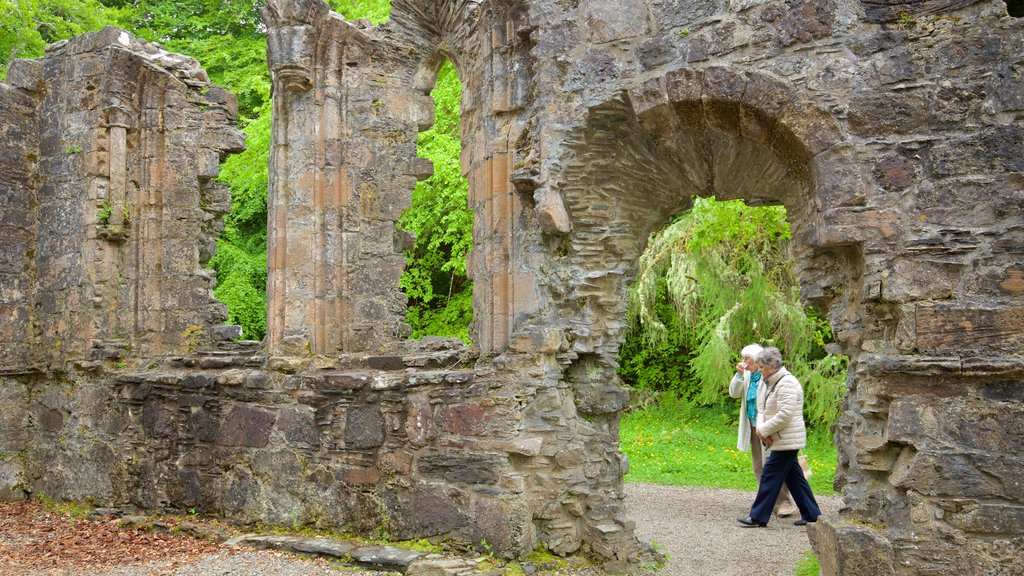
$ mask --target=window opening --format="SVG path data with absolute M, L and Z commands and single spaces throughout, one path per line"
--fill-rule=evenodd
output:
M 402 288 L 409 299 L 407 321 L 413 329 L 412 337 L 417 339 L 426 336 L 457 337 L 469 343 L 469 326 L 472 319 L 472 282 L 467 278 L 466 257 L 472 246 L 473 215 L 467 203 L 468 183 L 461 170 L 460 155 L 461 148 L 460 135 L 461 83 L 453 65 L 447 60 L 439 70 L 436 84 L 431 93 L 435 106 L 435 121 L 433 126 L 419 135 L 417 146 L 418 155 L 433 161 L 434 172 L 431 177 L 418 183 L 413 191 L 412 204 L 399 221 L 399 227 L 415 235 L 415 244 L 406 252 L 407 266 L 400 281 Z

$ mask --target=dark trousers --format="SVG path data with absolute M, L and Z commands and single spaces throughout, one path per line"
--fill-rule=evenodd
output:
M 780 451 L 772 450 L 764 467 L 756 496 L 749 517 L 755 522 L 767 524 L 771 517 L 774 505 L 784 484 L 788 488 L 793 500 L 799 509 L 802 520 L 815 521 L 821 513 L 809 485 L 797 460 L 798 450 Z

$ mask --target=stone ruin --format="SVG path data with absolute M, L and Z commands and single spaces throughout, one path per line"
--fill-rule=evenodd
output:
M 700 195 L 788 207 L 803 299 L 827 312 L 839 346 L 851 359 L 844 413 L 835 430 L 845 508 L 809 531 L 825 574 L 1007 574 L 1024 572 L 1024 457 L 1019 452 L 1024 406 L 1024 21 L 997 0 L 395 0 L 386 26 L 344 21 L 319 0 L 271 0 L 264 10 L 275 112 L 270 170 L 268 332 L 265 343 L 231 342 L 224 307 L 212 299 L 213 273 L 206 269 L 230 194 L 214 180 L 222 157 L 242 149 L 232 94 L 210 84 L 199 64 L 111 28 L 52 46 L 41 60 L 15 62 L 0 93 L 0 495 L 11 500 L 35 493 L 102 504 L 209 510 L 240 521 L 310 524 L 403 538 L 444 537 L 521 557 L 539 546 L 558 554 L 588 552 L 613 571 L 653 557 L 624 511 L 618 421 L 629 399 L 614 372 L 626 322 L 626 293 L 648 236 Z M 408 342 L 399 280 L 407 238 L 395 226 L 416 181 L 431 174 L 430 162 L 416 157 L 416 135 L 432 123 L 430 89 L 445 58 L 454 63 L 464 84 L 462 161 L 474 214 L 474 347 L 434 338 Z

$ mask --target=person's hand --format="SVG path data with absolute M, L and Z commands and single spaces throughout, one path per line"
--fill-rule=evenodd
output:
M 736 366 L 736 374 L 742 376 L 746 368 L 746 362 L 745 361 L 738 363 Z

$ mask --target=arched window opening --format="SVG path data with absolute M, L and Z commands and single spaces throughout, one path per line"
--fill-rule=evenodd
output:
M 468 180 L 463 176 L 460 160 L 460 112 L 462 87 L 454 65 L 446 61 L 440 68 L 435 86 L 431 93 L 435 106 L 435 122 L 431 128 L 420 133 L 417 144 L 418 155 L 430 159 L 435 167 L 432 177 L 418 183 L 413 191 L 412 204 L 399 221 L 399 227 L 415 235 L 415 244 L 406 252 L 407 266 L 401 280 L 401 287 L 409 298 L 407 320 L 413 330 L 412 337 L 417 339 L 426 336 L 457 337 L 469 343 L 469 326 L 472 319 L 472 282 L 467 278 L 466 257 L 472 246 L 473 215 L 467 204 Z
M 626 341 L 619 350 L 619 376 L 635 390 L 636 404 L 651 406 L 638 413 L 624 417 L 619 441 L 629 457 L 631 481 L 696 484 L 717 482 L 745 489 L 757 489 L 747 454 L 735 450 L 735 425 L 740 402 L 730 400 L 728 386 L 743 346 L 753 343 L 781 348 L 786 365 L 805 386 L 805 418 L 811 430 L 808 456 L 819 472 L 815 490 L 829 494 L 837 455 L 830 430 L 838 416 L 845 387 L 847 358 L 832 352 L 829 320 L 816 310 L 801 303 L 790 250 L 790 227 L 784 206 L 749 207 L 741 200 L 722 201 L 697 197 L 692 208 L 652 235 L 639 263 L 637 278 L 630 291 L 630 318 Z M 719 435 L 695 446 L 686 426 L 659 433 L 646 428 L 658 419 L 646 416 L 667 411 L 698 427 L 710 421 L 709 433 Z M 695 461 L 706 462 L 704 471 L 683 464 Z M 652 443 L 649 439 L 658 434 L 664 436 Z

